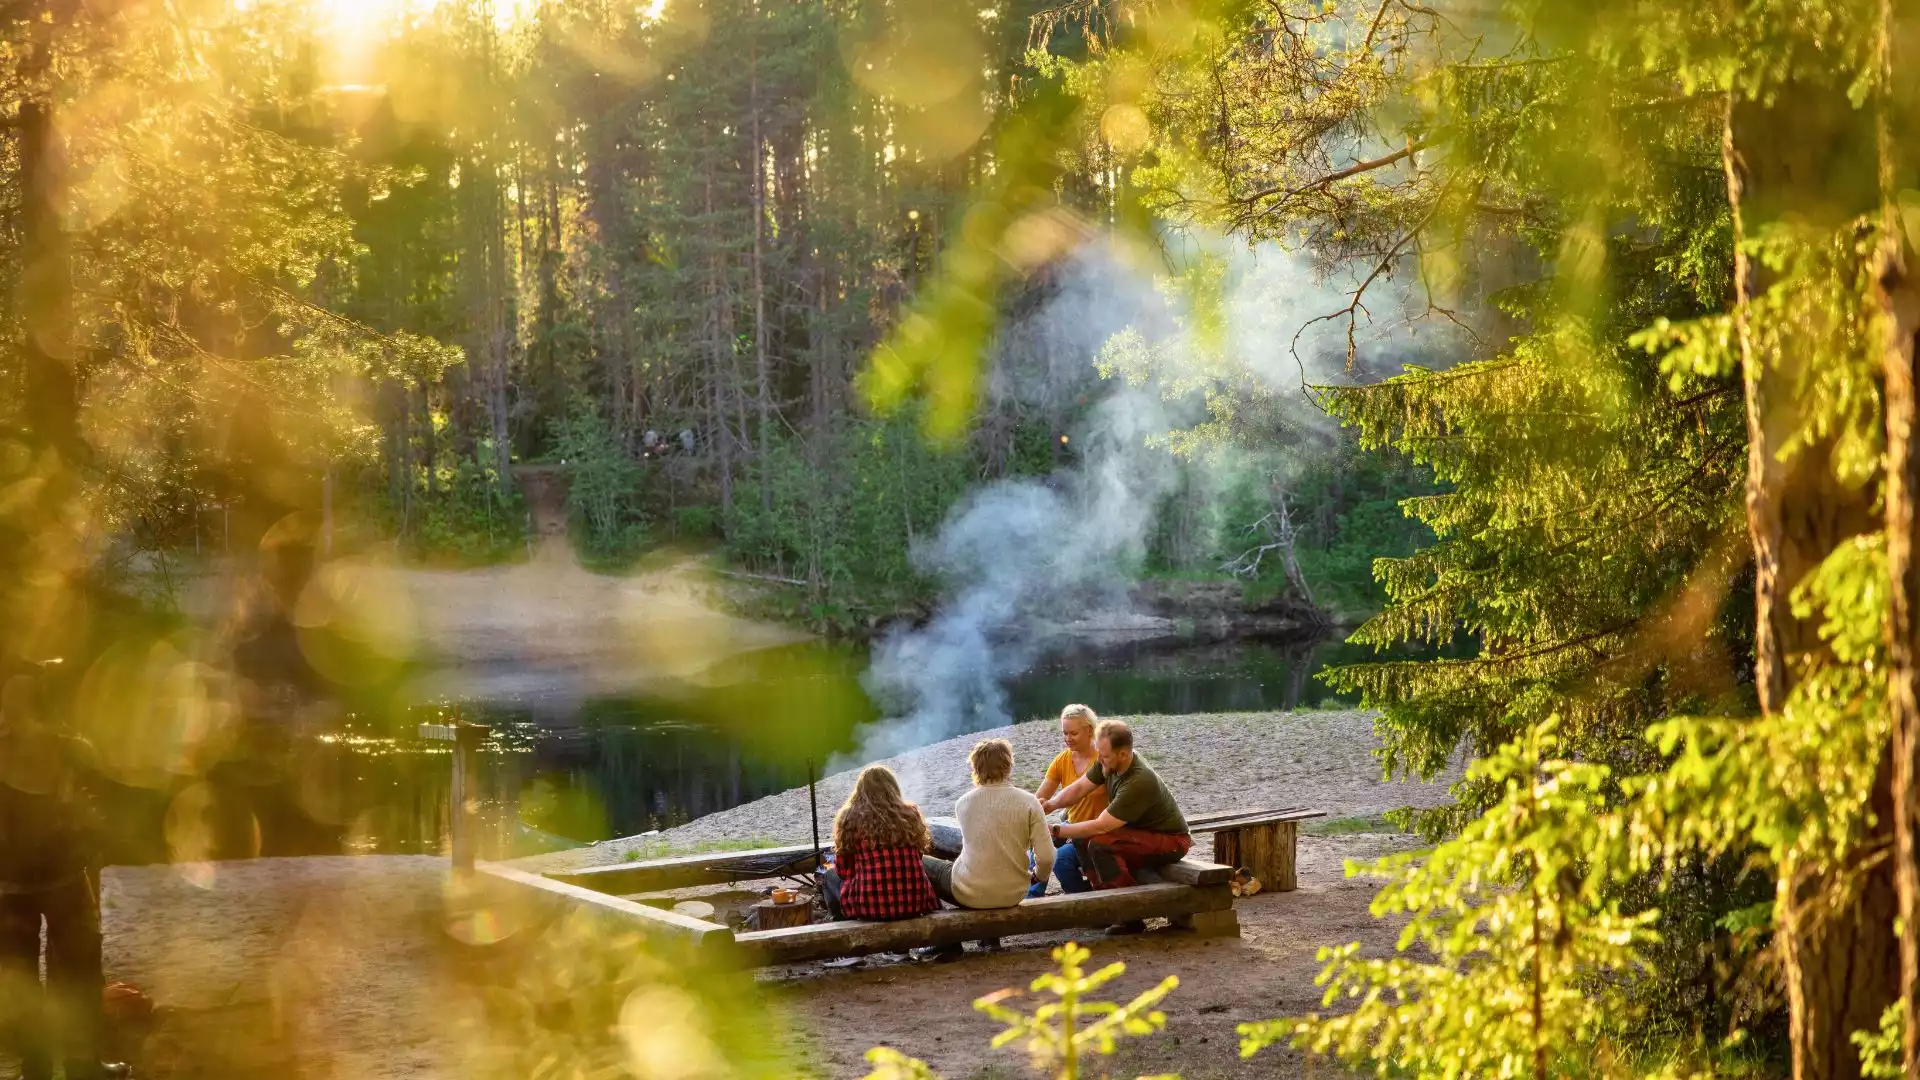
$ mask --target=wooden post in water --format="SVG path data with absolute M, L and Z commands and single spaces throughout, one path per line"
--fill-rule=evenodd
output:
M 476 858 L 479 818 L 479 795 L 477 783 L 479 772 L 479 750 L 491 731 L 485 726 L 455 720 L 454 731 L 455 750 L 453 766 L 451 839 L 453 867 L 458 872 L 471 872 Z
M 479 751 L 491 731 L 487 726 L 462 722 L 456 713 L 451 724 L 419 724 L 418 734 L 421 739 L 453 743 L 449 809 L 449 827 L 453 868 L 458 873 L 472 872 L 476 860 L 479 816 Z

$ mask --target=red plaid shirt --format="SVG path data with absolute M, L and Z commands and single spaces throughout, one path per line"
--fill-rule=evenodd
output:
M 850 919 L 889 920 L 915 917 L 939 910 L 940 904 L 925 870 L 921 852 L 914 848 L 903 847 L 859 848 L 836 852 L 836 870 L 843 882 L 839 903 L 843 916 Z

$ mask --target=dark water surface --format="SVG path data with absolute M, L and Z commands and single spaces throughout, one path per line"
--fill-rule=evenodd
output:
M 416 725 L 457 716 L 492 727 L 479 787 L 494 827 L 482 844 L 482 857 L 508 857 L 664 828 L 804 783 L 809 765 L 850 746 L 853 726 L 874 716 L 856 684 L 865 657 L 856 651 L 808 645 L 756 655 L 717 688 L 673 696 L 444 702 L 385 718 L 351 715 L 303 736 L 277 732 L 195 785 L 166 792 L 127 791 L 117 813 L 123 850 L 110 854 L 114 862 L 356 852 L 413 853 L 443 850 L 448 820 L 451 758 L 446 745 L 420 739 Z M 1016 719 L 1051 717 L 1067 702 L 1086 702 L 1105 715 L 1275 710 L 1341 704 L 1315 675 L 1328 666 L 1371 659 L 1372 651 L 1333 640 L 1290 643 L 1253 641 L 1152 643 L 1058 652 L 1007 685 Z

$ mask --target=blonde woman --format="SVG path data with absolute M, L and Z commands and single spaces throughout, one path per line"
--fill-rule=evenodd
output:
M 818 875 L 834 918 L 883 921 L 917 917 L 940 908 L 923 860 L 929 842 L 928 828 L 917 806 L 904 799 L 897 777 L 883 765 L 864 768 L 846 802 L 836 814 L 833 827 L 835 865 Z
M 1059 717 L 1059 726 L 1064 749 L 1051 761 L 1036 796 L 1044 804 L 1055 794 L 1079 780 L 1095 762 L 1094 732 L 1099 719 L 1089 706 L 1075 703 L 1064 707 Z M 1060 883 L 1062 892 L 1070 894 L 1090 891 L 1091 887 L 1080 869 L 1077 848 L 1070 843 L 1062 843 L 1058 848 L 1052 871 Z M 1067 822 L 1074 823 L 1095 820 L 1107 809 L 1108 797 L 1105 787 L 1094 787 L 1085 797 L 1067 808 Z M 1043 875 L 1029 892 L 1030 897 L 1044 895 L 1047 880 Z

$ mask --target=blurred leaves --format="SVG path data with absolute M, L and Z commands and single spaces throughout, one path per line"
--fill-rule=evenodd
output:
M 1178 976 L 1170 976 L 1125 1004 L 1086 1000 L 1087 996 L 1125 972 L 1126 965 L 1117 961 L 1089 974 L 1084 968 L 1092 952 L 1072 941 L 1050 952 L 1058 970 L 1037 976 L 1029 987 L 1031 993 L 1053 995 L 1029 1013 L 1021 1013 L 1008 1005 L 1020 995 L 1008 988 L 975 1000 L 975 1008 L 1007 1026 L 991 1042 L 995 1049 L 1017 1042 L 1026 1050 L 1035 1070 L 1058 1080 L 1077 1080 L 1091 1071 L 1087 1059 L 1112 1055 L 1123 1038 L 1153 1035 L 1164 1029 L 1165 1015 L 1154 1007 L 1179 985 Z M 866 1080 L 937 1080 L 937 1076 L 925 1063 L 887 1047 L 876 1047 L 865 1055 L 875 1068 Z
M 901 407 L 912 393 L 923 395 L 927 404 L 924 422 L 928 436 L 941 442 L 957 439 L 970 424 L 980 388 L 985 352 L 999 316 L 998 303 L 1016 259 L 1026 261 L 1036 257 L 1027 247 L 1032 241 L 1027 215 L 1053 205 L 1052 185 L 1060 174 L 1059 139 L 1077 103 L 1054 87 L 1043 87 L 1019 105 L 995 139 L 996 170 L 973 199 L 956 233 L 946 240 L 932 280 L 921 288 L 892 336 L 875 351 L 860 381 L 869 402 L 882 413 Z
M 472 1031 L 479 1076 L 565 1080 L 620 1076 L 643 1080 L 721 1080 L 792 1076 L 799 1062 L 787 1056 L 786 1041 L 778 1036 L 782 1019 L 774 1004 L 757 993 L 750 977 L 717 970 L 678 951 L 674 943 L 609 929 L 610 923 L 577 909 L 540 932 L 536 939 L 503 945 L 504 981 L 488 990 L 485 1019 Z

